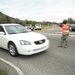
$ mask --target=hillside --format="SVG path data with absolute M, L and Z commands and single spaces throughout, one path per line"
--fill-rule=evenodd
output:
M 0 13 L 0 23 L 20 23 L 22 21 L 18 19 L 16 19 L 14 18 L 6 15 L 1 12 Z
M 27 24 L 32 24 L 34 27 L 36 23 L 39 23 L 46 26 L 49 25 L 54 24 L 58 24 L 55 22 L 43 21 L 44 22 L 31 21 L 30 19 L 30 21 L 26 19 L 25 20 L 21 20 L 17 18 L 14 18 L 2 13 L 1 11 L 0 14 L 0 24 L 5 23 L 14 23 L 21 24 L 25 26 Z

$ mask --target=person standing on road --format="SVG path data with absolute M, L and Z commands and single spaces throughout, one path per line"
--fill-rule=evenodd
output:
M 68 24 L 67 20 L 63 20 L 62 25 L 62 31 L 61 42 L 59 46 L 57 47 L 62 47 L 67 48 L 67 43 L 68 45 L 67 41 L 68 43 L 69 31 L 69 22 Z

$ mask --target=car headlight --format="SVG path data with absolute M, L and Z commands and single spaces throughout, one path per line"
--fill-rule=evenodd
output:
M 23 45 L 30 45 L 32 44 L 28 41 L 24 40 L 20 40 L 20 44 Z

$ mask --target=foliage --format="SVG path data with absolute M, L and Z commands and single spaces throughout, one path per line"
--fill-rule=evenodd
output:
M 72 18 L 68 18 L 68 22 L 71 24 L 75 24 L 75 20 Z
M 34 27 L 36 23 L 41 23 L 41 25 L 46 25 L 46 26 L 51 24 L 51 22 L 46 21 L 40 22 L 34 21 L 30 21 L 26 19 L 27 20 L 19 20 L 21 19 L 11 17 L 6 15 L 1 12 L 0 13 L 0 23 L 14 23 L 21 24 L 25 26 L 25 24 L 32 24 Z

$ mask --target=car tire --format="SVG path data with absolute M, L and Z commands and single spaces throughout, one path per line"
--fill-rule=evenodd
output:
M 11 56 L 15 57 L 18 56 L 17 48 L 16 48 L 15 44 L 11 43 L 10 43 L 8 47 L 9 52 Z

